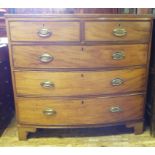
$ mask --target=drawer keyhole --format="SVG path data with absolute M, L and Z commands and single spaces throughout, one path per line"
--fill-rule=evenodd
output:
M 81 104 L 84 104 L 84 101 L 81 101 Z
M 81 77 L 84 77 L 84 74 L 81 74 Z

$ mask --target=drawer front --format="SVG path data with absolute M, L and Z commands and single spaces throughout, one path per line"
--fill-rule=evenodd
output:
M 150 32 L 151 24 L 150 22 L 124 22 L 118 21 L 120 22 L 85 22 L 85 40 L 88 41 L 149 41 Z
M 80 26 L 79 22 L 10 22 L 10 33 L 11 41 L 79 41 L 80 39 Z
M 31 124 L 46 125 L 75 125 L 98 124 L 111 123 L 130 120 L 141 119 L 143 116 L 143 111 L 144 97 L 142 96 L 125 96 L 123 97 L 104 98 L 86 99 L 66 99 L 60 100 L 62 99 L 58 99 L 28 98 L 17 98 L 18 119 L 19 123 Z
M 14 67 L 33 68 L 87 68 L 108 67 L 119 67 L 146 64 L 147 60 L 148 49 L 148 45 L 146 44 L 141 44 L 139 45 L 135 44 L 137 45 L 116 45 L 94 46 L 42 46 L 14 46 L 12 47 L 13 53 Z
M 14 72 L 15 77 L 16 89 L 18 95 L 30 95 L 57 96 L 65 96 L 92 95 L 105 94 L 118 93 L 134 91 L 143 91 L 145 88 L 146 72 L 145 68 L 141 68 L 139 69 L 130 69 L 132 70 L 126 69 L 122 70 L 106 71 L 104 72 L 100 71 L 92 72 L 94 71 L 88 72 L 90 71 L 68 72 L 52 72 L 36 71 L 32 71 Z

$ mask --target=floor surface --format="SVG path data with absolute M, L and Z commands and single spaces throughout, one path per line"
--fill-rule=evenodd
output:
M 127 147 L 134 146 L 155 146 L 155 138 L 151 137 L 149 129 L 146 129 L 143 134 L 139 135 L 134 135 L 133 130 L 131 129 L 127 129 L 124 127 L 120 126 L 116 127 L 112 127 L 88 129 L 57 129 L 59 130 L 53 129 L 38 129 L 36 133 L 31 134 L 30 133 L 27 141 L 20 141 L 18 140 L 18 136 L 15 119 L 14 118 L 8 127 L 4 132 L 0 138 L 0 146 L 43 146 L 51 146 L 55 147 L 60 146 L 65 146 L 94 147 L 98 146 L 99 147 L 104 147 L 109 146 L 107 147 L 117 146 Z

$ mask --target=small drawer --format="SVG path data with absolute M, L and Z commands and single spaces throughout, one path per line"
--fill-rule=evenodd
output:
M 72 41 L 70 42 L 79 41 L 80 39 L 80 23 L 78 22 L 62 22 L 64 21 L 56 22 L 24 22 L 20 21 L 22 22 L 10 22 L 9 25 L 10 29 L 10 33 L 11 41 L 35 41 L 33 42 L 40 41 L 42 42 L 47 41 L 55 42 L 60 41 Z
M 144 97 L 140 95 L 136 96 L 128 96 L 107 98 L 101 97 L 90 99 L 87 98 L 83 99 L 68 99 L 38 98 L 17 98 L 17 104 L 16 104 L 18 111 L 18 119 L 19 123 L 27 124 L 44 125 L 83 125 L 96 124 L 113 123 L 133 120 L 137 119 L 141 119 L 143 116 L 143 111 Z
M 125 21 L 113 22 L 115 21 L 109 22 L 95 22 L 90 21 L 92 22 L 85 22 L 85 40 L 88 41 L 142 41 L 149 42 L 150 35 L 151 29 L 151 23 L 147 21 L 145 22 L 135 22 L 131 21 L 123 22 Z
M 14 67 L 33 68 L 89 68 L 116 67 L 120 67 L 136 65 L 145 65 L 147 61 L 148 49 L 148 45 L 146 44 L 136 44 L 134 45 L 113 45 L 91 46 L 58 46 L 54 45 L 50 46 L 14 46 L 12 47 L 13 53 L 13 57 Z
M 19 72 L 21 71 L 14 72 L 15 80 L 17 95 L 26 95 L 49 96 L 70 96 L 93 95 L 108 94 L 117 93 L 121 93 L 135 91 L 145 91 L 146 69 L 144 68 L 140 68 L 138 69 L 128 69 L 108 71 L 90 71 L 68 72 L 58 72 L 36 71 L 25 71 Z

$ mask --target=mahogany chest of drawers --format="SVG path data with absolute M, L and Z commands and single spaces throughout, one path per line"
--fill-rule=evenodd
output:
M 16 113 L 18 125 L 19 139 L 22 140 L 26 139 L 28 132 L 35 132 L 37 128 L 65 128 L 88 127 L 95 127 L 120 124 L 124 124 L 128 127 L 133 127 L 136 135 L 143 132 L 143 120 L 147 82 L 149 58 L 150 56 L 150 46 L 152 26 L 152 19 L 148 16 L 138 16 L 130 15 L 126 16 L 120 15 L 99 15 L 92 15 L 6 15 L 7 31 L 9 39 L 10 48 L 9 52 L 12 71 L 12 76 L 16 109 Z

